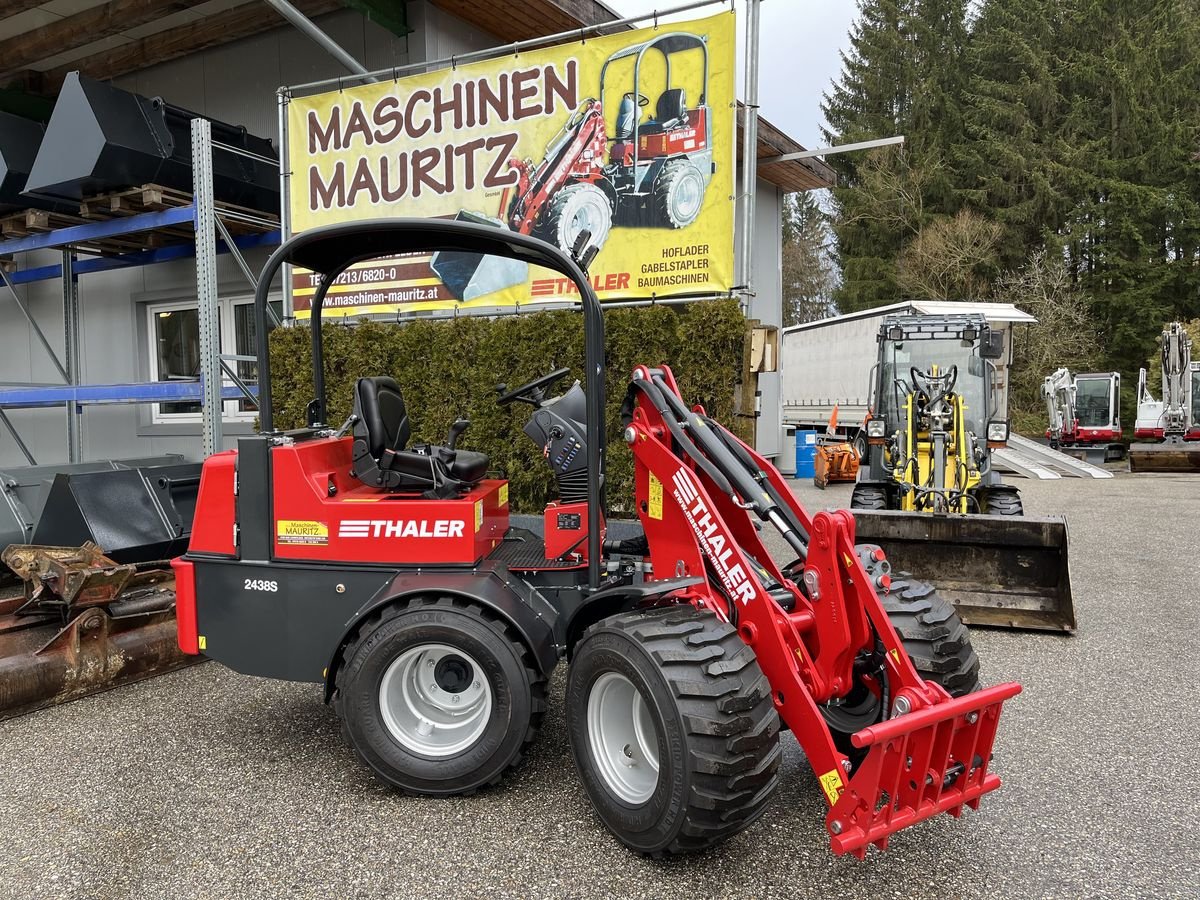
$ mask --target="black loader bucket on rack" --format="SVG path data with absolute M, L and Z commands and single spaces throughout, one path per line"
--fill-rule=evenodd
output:
M 56 476 L 110 471 L 140 467 L 173 466 L 185 463 L 181 454 L 167 454 L 162 456 L 7 468 L 0 469 L 0 551 L 11 544 L 30 542 Z M 46 543 L 66 543 L 50 537 Z
M 1067 552 L 1068 542 L 1065 518 L 985 515 L 939 515 L 923 512 L 854 510 L 857 543 L 881 545 L 894 571 L 908 572 L 933 584 L 941 595 L 954 604 L 962 620 L 970 625 L 1063 632 L 1074 632 L 1076 624 Z
M 78 213 L 78 204 L 69 204 L 42 198 L 33 198 L 23 195 L 29 175 L 43 139 L 44 127 L 41 123 L 6 112 L 0 111 L 0 212 L 9 212 L 33 208 Z
M 57 201 L 74 201 L 122 189 L 153 184 L 191 194 L 192 186 L 191 122 L 198 114 L 166 103 L 160 98 L 147 98 L 73 72 L 66 76 L 24 190 L 29 196 Z M 227 152 L 213 153 L 213 187 L 215 200 L 278 214 L 280 205 L 278 165 Z M 274 160 L 277 155 L 269 140 L 249 134 L 243 127 L 212 121 L 212 140 Z
M 184 463 L 175 465 L 138 467 L 108 471 L 56 475 L 47 495 L 41 515 L 33 532 L 32 544 L 73 547 L 91 541 L 101 547 L 107 556 L 120 563 L 142 563 L 167 560 L 187 550 L 202 466 L 198 463 Z

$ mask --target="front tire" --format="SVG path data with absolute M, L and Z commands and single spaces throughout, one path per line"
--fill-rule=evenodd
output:
M 883 485 L 859 482 L 853 487 L 850 504 L 850 509 L 875 510 L 884 510 L 888 508 L 888 495 L 887 490 Z
M 1007 485 L 998 486 L 984 489 L 980 493 L 980 511 L 985 514 L 1007 516 L 1024 516 L 1023 504 L 1017 488 Z
M 496 782 L 518 763 L 535 735 L 545 709 L 545 678 L 536 670 L 527 649 L 501 620 L 463 599 L 447 597 L 420 597 L 381 609 L 366 621 L 344 652 L 345 661 L 337 673 L 334 703 L 347 741 L 382 781 L 410 793 L 437 796 L 466 794 Z
M 590 627 L 577 646 L 567 679 L 566 710 L 573 755 L 585 788 L 599 817 L 618 839 L 636 851 L 657 856 L 702 851 L 743 830 L 763 813 L 777 785 L 782 753 L 778 738 L 780 722 L 768 683 L 752 651 L 738 636 L 735 629 L 709 612 L 683 605 L 619 614 Z
M 601 250 L 606 242 L 612 227 L 613 209 L 608 197 L 599 187 L 583 181 L 563 186 L 553 197 L 540 217 L 534 235 L 557 246 L 568 254 L 572 253 L 575 242 L 582 231 L 587 229 L 591 234 L 589 245 Z
M 952 605 L 938 594 L 931 585 L 898 574 L 894 575 L 888 592 L 876 592 L 919 676 L 942 686 L 955 698 L 979 689 L 979 660 L 972 646 L 969 632 Z M 850 759 L 853 773 L 866 754 L 851 744 L 851 734 L 884 720 L 884 713 L 880 697 L 860 682 L 839 702 L 820 707 L 838 749 Z

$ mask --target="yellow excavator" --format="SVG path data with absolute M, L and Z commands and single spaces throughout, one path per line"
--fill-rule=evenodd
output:
M 857 540 L 881 544 L 895 568 L 923 572 L 956 606 L 963 620 L 971 624 L 1073 632 L 1076 623 L 1070 586 L 1065 519 L 1026 517 L 1018 488 L 1004 483 L 992 465 L 992 451 L 1005 446 L 1008 438 L 1007 410 L 1000 408 L 996 361 L 1012 355 L 1001 334 L 990 329 L 983 315 L 890 316 L 883 319 L 878 336 L 878 361 L 872 370 L 871 417 L 867 423 L 868 453 L 862 461 L 850 504 L 858 523 Z

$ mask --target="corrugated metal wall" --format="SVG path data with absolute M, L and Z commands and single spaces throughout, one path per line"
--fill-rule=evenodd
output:
M 166 63 L 115 80 L 117 85 L 227 122 L 244 125 L 253 133 L 274 137 L 277 133 L 276 88 L 337 76 L 343 70 L 327 53 L 289 26 Z M 144 268 L 84 275 L 79 283 L 82 330 L 82 383 L 116 383 L 149 379 L 146 303 L 190 299 L 195 297 L 194 263 L 182 261 Z M 318 19 L 320 25 L 353 55 L 372 68 L 382 68 L 496 44 L 494 39 L 437 10 L 426 10 L 425 2 L 409 4 L 410 22 L 417 30 L 406 38 L 398 38 L 352 11 L 340 11 Z M 82 434 L 85 460 L 176 451 L 195 458 L 200 455 L 199 424 L 154 425 L 149 406 L 85 406 Z M 0 296 L 0 383 L 23 382 L 61 383 L 57 372 L 8 296 Z M 12 410 L 9 414 L 40 464 L 67 460 L 65 410 Z M 45 333 L 61 355 L 64 341 L 61 284 L 53 280 L 17 288 Z M 218 259 L 222 297 L 250 292 L 245 279 L 230 257 Z M 24 465 L 23 457 L 7 433 L 0 428 L 0 466 Z M 26 254 L 21 267 L 57 263 L 58 252 Z M 259 269 L 268 254 L 264 251 L 250 255 L 250 266 Z M 226 425 L 227 442 L 249 426 Z

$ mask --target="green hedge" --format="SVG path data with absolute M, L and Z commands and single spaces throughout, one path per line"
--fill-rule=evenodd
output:
M 514 387 L 559 366 L 570 366 L 573 378 L 583 379 L 582 317 L 576 312 L 565 310 L 498 318 L 466 317 L 444 320 L 417 320 L 401 325 L 367 320 L 357 325 L 324 324 L 326 379 L 330 423 L 339 424 L 350 414 L 353 380 L 367 375 L 392 375 L 403 388 L 416 441 L 444 442 L 450 423 L 461 415 L 472 421 L 459 446 L 488 453 L 494 470 L 508 477 L 513 511 L 536 512 L 554 495 L 552 476 L 537 447 L 521 432 L 531 410 L 526 404 L 496 405 L 495 385 L 503 381 Z M 606 341 L 609 505 L 613 511 L 627 511 L 632 502 L 633 459 L 621 438 L 620 407 L 634 364 L 671 365 L 687 403 L 702 403 L 710 414 L 726 424 L 734 422 L 735 392 L 743 370 L 747 325 L 736 300 L 716 300 L 677 306 L 650 306 L 606 310 Z M 275 424 L 282 429 L 302 427 L 312 391 L 309 327 L 276 328 L 270 342 Z

